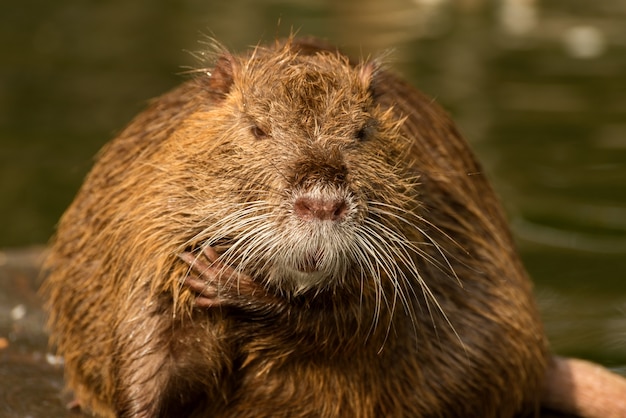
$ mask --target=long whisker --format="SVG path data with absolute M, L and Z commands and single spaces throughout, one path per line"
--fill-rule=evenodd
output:
M 422 289 L 433 326 L 436 332 L 436 324 L 428 301 L 430 300 L 441 314 L 448 325 L 462 346 L 465 347 L 456 329 L 448 317 L 443 308 L 419 272 L 419 270 L 409 253 L 412 252 L 423 259 L 429 260 L 433 265 L 437 267 L 438 263 L 432 263 L 432 257 L 425 257 L 425 252 L 405 237 L 391 228 L 377 221 L 371 220 L 371 217 L 368 222 L 373 228 L 380 228 L 383 234 L 387 236 L 397 246 L 390 248 L 402 264 L 415 274 L 416 281 Z M 451 273 L 455 276 L 460 285 L 461 284 L 457 274 L 439 245 L 427 234 L 418 226 L 413 222 L 408 221 L 405 217 L 398 215 L 393 211 L 389 210 L 383 210 L 384 214 L 394 219 L 407 223 L 422 233 L 423 236 L 433 244 L 447 265 Z M 386 204 L 379 204 L 379 206 L 397 210 L 400 209 Z M 410 283 L 407 283 L 407 287 L 411 289 L 411 293 L 416 294 Z M 412 305 L 408 304 L 407 308 L 411 311 Z M 371 203 L 373 208 L 379 203 Z M 406 277 L 403 273 L 402 277 L 406 281 Z M 405 296 L 402 301 L 408 300 Z
M 419 272 L 417 268 L 405 247 L 391 244 L 403 243 L 402 239 L 396 239 L 398 234 L 383 227 L 382 235 L 375 230 L 385 226 L 377 222 L 371 220 L 365 223 L 372 226 L 367 228 L 369 237 L 375 239 L 384 244 L 379 247 L 382 248 L 380 257 L 389 259 L 387 260 L 394 267 L 389 277 L 395 289 L 394 296 L 399 296 L 415 330 L 417 325 L 414 311 L 413 302 L 417 303 L 418 300 L 415 291 L 415 287 L 406 276 L 405 271 Z M 400 261 L 406 268 L 401 268 L 396 264 Z M 384 234 L 389 233 L 386 241 Z M 408 298 L 410 294 L 414 298 Z
M 333 243 L 332 252 L 344 255 L 333 257 L 325 267 L 330 271 L 334 271 L 339 279 L 323 286 L 341 282 L 340 278 L 346 274 L 346 263 L 338 261 L 344 258 L 353 261 L 358 268 L 361 286 L 361 297 L 367 280 L 371 280 L 374 291 L 374 310 L 368 336 L 377 328 L 384 308 L 389 312 L 385 336 L 391 332 L 392 320 L 399 301 L 416 329 L 418 321 L 415 316 L 420 300 L 424 300 L 434 331 L 438 333 L 433 307 L 439 312 L 458 340 L 463 345 L 459 334 L 445 312 L 443 307 L 424 279 L 418 266 L 418 260 L 423 260 L 445 274 L 453 276 L 461 284 L 446 251 L 426 229 L 431 228 L 444 238 L 460 246 L 444 231 L 412 211 L 383 202 L 372 201 L 368 202 L 370 216 L 365 217 L 357 227 L 353 236 L 349 238 L 329 230 L 304 243 L 305 248 L 294 254 L 288 240 L 276 231 L 275 225 L 279 224 L 279 211 L 265 200 L 240 203 L 234 211 L 230 205 L 230 212 L 211 215 L 201 220 L 200 224 L 209 225 L 199 230 L 188 242 L 189 246 L 198 247 L 193 243 L 201 243 L 198 258 L 204 248 L 221 243 L 224 239 L 228 246 L 219 256 L 224 269 L 231 267 L 240 272 L 249 271 L 266 272 L 285 262 L 298 264 L 300 255 L 315 251 L 321 246 Z M 422 237 L 425 241 L 415 242 L 402 232 L 406 227 L 417 232 L 415 237 Z M 388 280 L 393 292 L 389 295 L 382 280 Z M 259 274 L 265 280 L 271 280 L 267 275 Z M 421 290 L 422 298 L 418 297 L 418 285 Z M 325 241 L 320 241 L 322 235 Z
M 372 212 L 391 217 L 406 224 L 410 227 L 416 230 L 434 246 L 437 250 L 444 262 L 443 264 L 433 256 L 425 252 L 421 249 L 418 250 L 422 256 L 431 261 L 433 265 L 438 267 L 443 272 L 442 268 L 445 266 L 449 272 L 453 275 L 459 285 L 463 288 L 463 285 L 461 281 L 449 260 L 442 246 L 429 234 L 424 229 L 414 222 L 412 222 L 395 212 L 393 212 L 402 209 L 383 203 L 376 202 L 371 205 L 376 206 L 386 207 L 391 210 L 386 210 L 374 209 Z M 444 231 L 440 228 L 421 216 L 415 215 L 416 220 L 431 227 L 459 248 L 464 251 L 463 247 Z

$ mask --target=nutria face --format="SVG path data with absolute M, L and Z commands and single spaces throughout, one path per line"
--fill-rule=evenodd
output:
M 377 284 L 383 274 L 392 280 L 402 281 L 402 269 L 412 264 L 413 246 L 397 225 L 404 222 L 413 223 L 411 212 L 417 206 L 414 175 L 402 164 L 409 142 L 398 133 L 401 121 L 395 120 L 390 111 L 376 104 L 372 82 L 376 71 L 372 64 L 350 66 L 344 57 L 329 52 L 313 56 L 295 54 L 286 48 L 283 53 L 265 57 L 261 51 L 241 61 L 232 57 L 220 60 L 211 75 L 213 88 L 219 91 L 220 108 L 195 115 L 194 120 L 178 137 L 195 138 L 193 158 L 188 155 L 177 157 L 195 165 L 187 168 L 198 172 L 198 167 L 207 167 L 194 181 L 199 190 L 209 186 L 211 193 L 198 193 L 214 203 L 196 212 L 205 214 L 204 227 L 189 241 L 197 246 L 212 246 L 224 243 L 228 248 L 222 255 L 223 260 L 269 285 L 298 292 L 344 285 L 351 281 L 373 280 Z M 213 140 L 202 145 L 196 139 L 202 135 Z M 201 132 L 203 123 L 212 127 L 210 132 Z

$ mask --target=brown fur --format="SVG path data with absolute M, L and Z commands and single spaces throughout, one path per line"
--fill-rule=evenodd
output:
M 49 275 L 44 290 L 50 315 L 51 340 L 65 358 L 67 380 L 82 405 L 100 415 L 126 417 L 181 416 L 241 417 L 508 417 L 536 414 L 548 358 L 547 346 L 531 293 L 531 285 L 517 256 L 502 211 L 478 163 L 446 114 L 431 100 L 374 63 L 353 63 L 333 50 L 310 41 L 289 40 L 239 56 L 219 50 L 215 66 L 157 100 L 99 154 L 98 161 L 60 223 L 48 262 Z M 305 222 L 293 213 L 294 201 L 304 194 L 344 200 L 348 212 L 340 222 Z M 214 291 L 206 307 L 198 304 L 203 292 L 189 285 L 195 259 L 199 262 L 212 246 L 221 254 L 217 273 L 195 272 Z M 312 267 L 321 271 L 312 283 L 303 284 L 301 276 L 285 273 L 292 267 L 301 270 Z

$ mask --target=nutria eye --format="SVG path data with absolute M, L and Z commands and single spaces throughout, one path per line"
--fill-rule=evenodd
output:
M 262 129 L 255 125 L 254 124 L 251 128 L 251 132 L 255 138 L 260 139 L 264 139 L 268 137 L 269 135 Z
M 365 141 L 366 140 L 372 135 L 374 128 L 372 123 L 367 123 L 361 128 L 355 132 L 355 139 L 359 142 Z
M 356 132 L 355 137 L 359 142 L 364 141 L 367 135 L 365 127 L 363 127 Z

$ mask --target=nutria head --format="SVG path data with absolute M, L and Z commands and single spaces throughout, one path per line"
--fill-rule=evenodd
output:
M 419 227 L 414 212 L 419 205 L 417 189 L 418 176 L 410 167 L 408 157 L 411 142 L 400 132 L 401 120 L 388 108 L 375 102 L 374 81 L 377 66 L 373 63 L 351 65 L 344 56 L 328 49 L 307 55 L 287 41 L 277 52 L 258 48 L 246 57 L 222 55 L 204 82 L 220 105 L 192 114 L 165 145 L 168 161 L 160 164 L 176 173 L 166 173 L 165 178 L 188 176 L 175 196 L 168 194 L 188 214 L 189 246 L 227 246 L 222 258 L 225 262 L 284 292 L 318 291 L 349 285 L 354 289 L 361 289 L 364 280 L 381 283 L 381 275 L 397 283 L 404 280 L 402 270 L 414 267 L 414 259 L 420 251 L 417 243 Z

